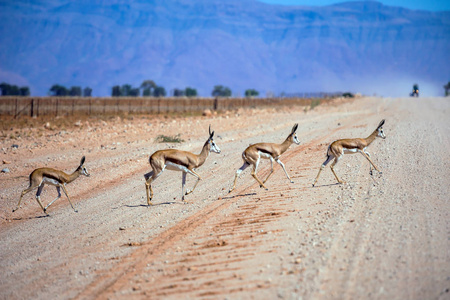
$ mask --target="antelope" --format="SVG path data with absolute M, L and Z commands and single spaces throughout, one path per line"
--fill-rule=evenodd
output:
M 209 126 L 209 137 L 205 143 L 199 155 L 194 154 L 190 152 L 174 149 L 168 149 L 156 151 L 149 157 L 149 162 L 153 170 L 143 176 L 147 182 L 145 182 L 148 206 L 152 205 L 153 191 L 151 183 L 159 177 L 166 168 L 170 170 L 178 171 L 182 171 L 182 201 L 184 201 L 184 196 L 193 192 L 201 179 L 200 175 L 196 173 L 195 169 L 203 165 L 209 155 L 210 152 L 220 153 L 222 151 L 215 143 L 213 139 L 214 133 Z M 187 189 L 185 195 L 184 193 L 187 173 L 194 176 L 198 179 L 192 189 L 192 190 Z
M 73 206 L 66 189 L 66 184 L 71 183 L 81 175 L 89 177 L 90 175 L 84 165 L 85 160 L 85 156 L 83 156 L 77 169 L 73 173 L 69 174 L 59 170 L 51 168 L 39 168 L 34 170 L 29 176 L 29 187 L 22 191 L 17 207 L 13 211 L 13 212 L 17 211 L 20 207 L 21 202 L 24 195 L 33 190 L 37 188 L 36 199 L 43 211 L 47 214 L 46 209 L 52 204 L 61 197 L 61 187 L 66 196 L 72 208 L 75 212 L 79 212 Z M 45 185 L 46 184 L 55 186 L 58 193 L 58 196 L 45 207 L 40 200 L 40 195 Z
M 372 175 L 372 165 L 381 175 L 382 173 L 372 161 L 369 154 L 366 149 L 377 137 L 386 138 L 382 128 L 385 122 L 384 118 L 379 124 L 377 128 L 366 138 L 341 139 L 333 142 L 328 146 L 327 153 L 327 158 L 321 166 L 319 171 L 312 186 L 314 187 L 319 177 L 321 172 L 330 161 L 334 159 L 334 160 L 330 167 L 339 184 L 345 183 L 344 181 L 340 180 L 334 170 L 334 167 L 343 156 L 344 154 L 348 154 L 361 153 L 370 163 L 370 175 Z
M 252 164 L 253 168 L 251 174 L 260 185 L 260 186 L 266 189 L 268 188 L 264 185 L 272 174 L 273 172 L 273 161 L 275 160 L 283 169 L 289 181 L 293 183 L 286 170 L 284 165 L 279 158 L 293 143 L 300 144 L 296 134 L 296 131 L 298 127 L 298 124 L 295 124 L 292 129 L 290 133 L 283 143 L 279 144 L 271 143 L 259 143 L 251 145 L 244 150 L 242 157 L 244 162 L 242 166 L 236 171 L 233 186 L 229 191 L 230 194 L 235 188 L 237 179 L 242 171 L 243 171 Z M 261 158 L 270 159 L 271 165 L 271 171 L 263 182 L 257 176 L 257 169 Z

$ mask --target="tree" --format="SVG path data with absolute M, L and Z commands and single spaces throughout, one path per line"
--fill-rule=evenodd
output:
M 132 90 L 132 86 L 129 84 L 124 84 L 123 86 L 122 84 L 121 91 L 120 95 L 123 96 L 130 96 L 130 91 Z
M 152 80 L 144 80 L 140 86 L 143 91 L 142 95 L 145 96 L 151 96 L 153 94 L 152 91 L 152 90 L 156 88 L 156 85 L 154 81 Z
M 445 85 L 444 86 L 445 92 L 445 96 L 449 96 L 450 94 L 450 81 Z
M 132 85 L 128 84 L 121 85 L 123 86 L 116 85 L 112 87 L 112 97 L 129 96 L 135 97 L 139 96 L 140 92 L 140 89 L 138 88 L 133 88 Z
M 3 81 L 0 85 L 1 95 L 4 96 L 10 95 L 11 86 L 8 84 L 4 82 Z
M 175 88 L 173 91 L 173 96 L 176 97 L 183 97 L 185 95 L 185 91 L 180 89 Z
M 257 97 L 259 94 L 259 92 L 254 89 L 247 89 L 245 92 L 245 96 L 248 97 Z
M 138 88 L 131 88 L 129 91 L 129 96 L 136 97 L 138 97 L 140 93 L 140 89 Z
M 20 90 L 20 96 L 28 96 L 30 95 L 30 91 L 29 87 L 21 87 Z
M 164 87 L 160 86 L 156 86 L 154 89 L 153 94 L 153 96 L 158 97 L 162 97 L 166 96 L 166 91 Z
M 20 91 L 19 87 L 15 85 L 11 85 L 10 88 L 10 95 L 20 95 Z
M 25 87 L 19 87 L 16 85 L 11 85 L 4 82 L 3 81 L 0 85 L 1 95 L 4 96 L 28 96 L 30 95 L 30 91 L 29 87 L 23 86 Z
M 82 92 L 82 91 L 80 86 L 72 86 L 70 90 L 69 91 L 69 95 L 72 96 L 81 96 Z
M 121 89 L 119 85 L 116 85 L 112 87 L 112 97 L 117 97 L 121 96 Z
M 143 89 L 142 96 L 148 96 L 146 97 L 152 96 L 151 89 L 149 88 L 145 88 L 147 89 Z
M 56 84 L 50 88 L 49 94 L 52 96 L 67 96 L 69 91 L 68 91 L 66 87 Z
M 232 93 L 230 89 L 221 85 L 216 85 L 213 90 L 212 92 L 212 96 L 215 97 L 230 97 Z
M 186 87 L 185 91 L 185 95 L 188 97 L 196 97 L 197 95 L 197 90 L 189 87 Z
M 85 87 L 83 90 L 83 97 L 91 97 L 92 93 L 92 88 L 88 87 Z

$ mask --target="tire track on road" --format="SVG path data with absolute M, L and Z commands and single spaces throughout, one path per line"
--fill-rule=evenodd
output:
M 156 237 L 141 245 L 121 262 L 114 267 L 113 276 L 109 273 L 100 275 L 83 291 L 76 298 L 90 298 L 105 297 L 105 295 L 111 295 L 120 290 L 126 290 L 129 283 L 138 274 L 146 273 L 147 265 L 176 244 L 176 243 L 202 226 L 210 220 L 229 208 L 246 195 L 249 190 L 255 188 L 255 183 L 248 187 L 236 189 L 236 196 L 220 198 L 201 211 L 182 221 Z M 247 197 L 245 201 L 261 202 L 266 204 L 275 200 L 275 204 L 265 208 L 263 213 L 253 206 L 249 209 L 235 212 L 229 216 L 222 216 L 219 221 L 211 226 L 223 229 L 229 228 L 227 232 L 221 232 L 219 236 L 234 236 L 245 243 L 234 245 L 235 249 L 246 248 L 246 238 L 255 235 L 254 226 L 249 224 L 261 224 L 270 222 L 283 216 L 282 211 L 287 210 L 279 201 L 285 198 L 286 189 L 284 184 L 285 178 L 283 178 L 282 184 L 271 188 L 268 195 Z M 317 146 L 339 131 L 354 126 L 350 124 L 336 128 L 320 138 L 316 138 L 305 144 L 300 145 L 289 151 L 283 156 L 285 160 L 289 160 L 307 149 L 319 150 Z M 291 167 L 304 168 L 308 166 L 299 159 L 297 164 Z M 243 217 L 250 213 L 258 216 L 252 221 Z M 246 225 L 242 231 L 237 231 L 242 225 Z M 263 287 L 264 283 L 259 282 L 255 285 Z M 249 252 L 256 251 L 258 247 L 253 247 Z M 277 194 L 283 194 L 279 198 L 273 197 Z M 205 249 L 214 249 L 214 253 L 216 247 L 206 247 Z M 189 251 L 198 251 L 197 246 Z M 232 222 L 233 218 L 240 219 L 236 222 Z M 275 214 L 266 215 L 268 211 Z M 175 289 L 171 294 L 177 294 Z M 148 291 L 154 293 L 158 291 Z M 358 119 L 362 120 L 365 116 Z M 195 256 L 191 253 L 190 257 Z

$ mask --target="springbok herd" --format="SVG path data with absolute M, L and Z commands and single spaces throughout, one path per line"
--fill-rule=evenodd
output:
M 209 127 L 209 137 L 198 155 L 185 151 L 173 149 L 158 150 L 150 156 L 149 161 L 152 171 L 144 175 L 147 199 L 148 205 L 152 205 L 153 191 L 151 183 L 159 177 L 165 169 L 173 170 L 182 172 L 182 202 L 185 196 L 193 192 L 201 179 L 200 175 L 194 170 L 204 164 L 210 152 L 221 153 L 220 149 L 214 141 L 214 132 Z M 229 191 L 234 191 L 239 174 L 248 167 L 252 166 L 251 174 L 261 187 L 267 189 L 265 184 L 273 172 L 273 161 L 277 162 L 283 169 L 289 181 L 293 183 L 286 170 L 285 165 L 281 162 L 280 157 L 293 143 L 300 144 L 296 132 L 299 124 L 295 124 L 286 139 L 281 144 L 271 143 L 259 143 L 251 145 L 242 152 L 243 165 L 236 171 L 233 185 Z M 52 168 L 37 168 L 29 176 L 29 187 L 22 191 L 19 201 L 13 212 L 19 209 L 23 196 L 33 190 L 37 188 L 36 199 L 45 214 L 50 205 L 60 198 L 62 189 L 72 207 L 75 211 L 65 186 L 76 179 L 81 175 L 90 176 L 85 166 L 85 157 L 83 156 L 77 169 L 71 174 Z M 329 162 L 333 160 L 330 168 L 339 183 L 344 183 L 335 172 L 334 167 L 343 156 L 348 153 L 361 153 L 370 163 L 370 172 L 372 176 L 372 165 L 381 175 L 381 172 L 372 161 L 366 149 L 377 137 L 386 138 L 382 128 L 386 120 L 382 120 L 374 131 L 366 138 L 341 139 L 333 142 L 328 146 L 326 159 L 321 166 L 313 184 L 315 186 L 322 171 Z M 56 187 L 58 196 L 45 207 L 40 200 L 40 195 L 46 183 Z M 261 158 L 270 159 L 271 165 L 271 170 L 263 182 L 257 177 L 257 169 Z M 198 178 L 191 190 L 185 190 L 186 176 L 188 173 Z

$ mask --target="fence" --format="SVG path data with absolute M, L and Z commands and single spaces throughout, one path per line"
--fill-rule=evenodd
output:
M 306 98 L 192 98 L 182 97 L 164 98 L 142 97 L 117 97 L 91 98 L 69 97 L 25 97 L 5 96 L 0 98 L 0 115 L 7 115 L 16 117 L 23 116 L 60 116 L 83 115 L 112 115 L 120 113 L 131 114 L 156 114 L 179 113 L 189 113 L 202 112 L 207 109 L 214 111 L 222 111 L 243 108 L 270 106 L 308 106 L 318 99 Z M 320 101 L 330 101 L 335 95 L 328 94 Z

